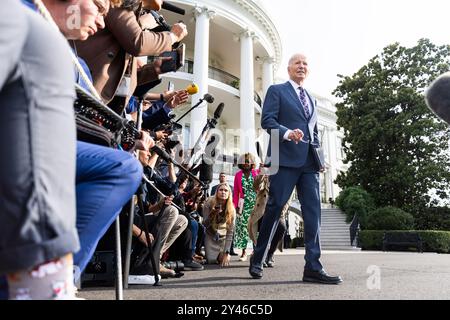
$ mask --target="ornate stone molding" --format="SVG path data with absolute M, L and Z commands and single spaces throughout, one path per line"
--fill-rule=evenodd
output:
M 270 40 L 273 45 L 275 51 L 275 55 L 274 60 L 275 60 L 276 68 L 278 67 L 281 61 L 282 51 L 281 44 L 281 40 L 277 30 L 275 26 L 268 15 L 266 14 L 264 10 L 257 5 L 254 1 L 244 0 L 233 0 L 233 1 L 255 17 L 257 20 L 265 29 L 270 38 Z
M 270 64 L 274 64 L 276 62 L 275 58 L 268 56 L 264 56 L 266 57 L 261 57 L 260 61 L 264 64 L 265 63 Z
M 204 6 L 195 6 L 193 10 L 193 15 L 195 19 L 201 15 L 206 14 L 208 18 L 208 19 L 212 19 L 215 17 L 216 13 L 214 10 L 211 10 Z

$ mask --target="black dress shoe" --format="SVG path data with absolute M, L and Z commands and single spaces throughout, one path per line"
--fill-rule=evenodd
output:
M 258 266 L 254 266 L 252 262 L 253 262 L 253 256 L 250 257 L 250 261 L 249 272 L 250 274 L 253 279 L 261 279 L 263 275 L 262 269 L 257 267 Z
M 238 256 L 239 254 L 233 251 L 230 251 L 230 256 Z
M 326 284 L 338 284 L 342 282 L 343 282 L 342 278 L 338 276 L 332 276 L 328 275 L 323 269 L 319 271 L 316 271 L 304 270 L 303 277 L 303 282 L 308 282 Z
M 274 260 L 273 255 L 268 255 L 265 262 L 265 266 L 270 267 L 268 268 L 273 268 L 274 266 Z

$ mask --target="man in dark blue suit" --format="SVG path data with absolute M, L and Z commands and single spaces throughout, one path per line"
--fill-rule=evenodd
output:
M 304 89 L 303 84 L 309 73 L 307 59 L 303 54 L 296 54 L 289 60 L 288 71 L 291 80 L 283 84 L 271 86 L 267 92 L 264 104 L 261 123 L 263 128 L 272 136 L 268 154 L 271 160 L 271 168 L 278 171 L 270 176 L 270 184 L 269 197 L 259 234 L 256 247 L 250 262 L 249 272 L 252 277 L 256 279 L 262 278 L 263 272 L 262 263 L 265 259 L 272 239 L 276 230 L 283 207 L 288 200 L 294 188 L 297 187 L 298 197 L 300 201 L 303 216 L 305 232 L 305 264 L 303 276 L 303 281 L 330 284 L 337 284 L 343 281 L 339 276 L 330 276 L 324 270 L 319 260 L 321 254 L 320 243 L 320 230 L 321 216 L 319 182 L 319 172 L 324 169 L 315 156 L 314 148 L 319 146 L 316 103 Z

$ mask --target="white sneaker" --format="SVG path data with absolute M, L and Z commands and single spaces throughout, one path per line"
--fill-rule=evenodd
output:
M 152 275 L 129 275 L 128 278 L 128 283 L 130 284 L 134 284 L 153 285 L 155 282 L 155 277 Z M 158 279 L 161 280 L 161 276 L 159 275 L 158 274 Z

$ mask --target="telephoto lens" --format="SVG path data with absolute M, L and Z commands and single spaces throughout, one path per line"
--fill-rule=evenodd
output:
M 184 270 L 184 265 L 182 261 L 166 261 L 164 264 L 166 268 L 174 270 L 175 272 L 179 272 Z

